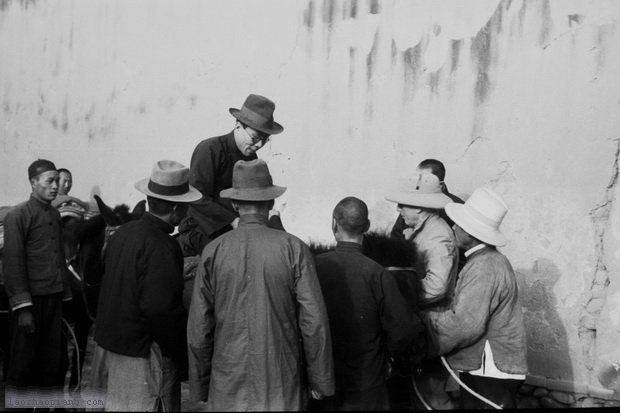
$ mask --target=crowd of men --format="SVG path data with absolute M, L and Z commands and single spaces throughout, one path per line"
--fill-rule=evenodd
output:
M 188 380 L 191 400 L 204 402 L 205 410 L 390 410 L 391 402 L 388 385 L 398 363 L 411 363 L 404 369 L 414 375 L 408 408 L 415 409 L 427 403 L 436 408 L 480 408 L 492 403 L 504 407 L 515 407 L 515 395 L 527 372 L 524 327 L 514 271 L 505 256 L 496 249 L 507 242 L 499 229 L 508 207 L 497 193 L 486 187 L 477 188 L 465 202 L 447 191 L 444 164 L 431 158 L 420 163 L 417 174 L 386 197 L 400 212 L 390 236 L 413 245 L 411 260 L 419 290 L 415 312 L 389 270 L 363 254 L 364 237 L 370 227 L 368 207 L 361 199 L 347 195 L 333 209 L 331 226 L 336 242 L 335 250 L 315 256 L 302 240 L 285 231 L 273 203 L 287 188 L 274 184 L 267 164 L 255 153 L 284 128 L 274 120 L 275 103 L 262 96 L 250 94 L 240 109 L 229 109 L 236 122 L 228 134 L 203 140 L 195 147 L 189 168 L 173 160 L 156 161 L 150 175 L 134 185 L 147 199 L 148 213 L 120 227 L 107 243 L 94 337 L 91 388 L 105 395 L 105 410 L 172 411 L 181 409 L 181 382 Z M 58 206 L 74 208 L 87 216 L 88 204 L 69 196 L 72 174 L 41 158 L 27 168 L 32 192 L 29 200 L 12 208 L 4 219 L 3 279 L 10 306 L 10 358 L 6 380 L 7 392 L 62 388 L 65 379 L 61 370 L 63 301 L 70 299 Z M 183 304 L 184 257 L 200 255 L 188 310 Z M 459 388 L 447 367 L 468 389 Z M 423 348 L 426 354 L 410 354 Z

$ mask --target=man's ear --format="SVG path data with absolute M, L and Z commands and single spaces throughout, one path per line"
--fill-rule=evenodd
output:
M 233 199 L 231 202 L 232 207 L 235 212 L 238 212 L 239 208 L 238 209 L 238 205 Z
M 371 222 L 369 221 L 371 220 L 367 220 L 367 222 L 363 230 L 363 233 L 365 233 L 369 230 Z
M 338 225 L 335 218 L 332 218 L 332 231 L 335 235 L 337 233 L 338 229 Z

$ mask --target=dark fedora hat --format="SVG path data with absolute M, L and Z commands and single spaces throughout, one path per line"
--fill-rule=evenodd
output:
M 266 201 L 275 199 L 284 193 L 287 188 L 274 185 L 267 165 L 265 161 L 259 158 L 249 161 L 245 161 L 241 160 L 235 163 L 233 170 L 232 187 L 221 191 L 219 197 L 243 201 Z
M 271 135 L 280 133 L 284 130 L 281 125 L 274 121 L 273 117 L 273 113 L 275 109 L 275 105 L 273 101 L 263 96 L 254 94 L 250 94 L 246 99 L 241 109 L 229 108 L 229 112 L 238 120 L 244 124 L 258 131 Z

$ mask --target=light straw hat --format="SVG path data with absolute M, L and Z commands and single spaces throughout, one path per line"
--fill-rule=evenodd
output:
M 439 179 L 434 174 L 416 174 L 411 180 L 401 181 L 398 190 L 386 196 L 386 200 L 400 204 L 417 207 L 421 207 L 433 209 L 443 209 L 447 203 L 451 202 L 451 199 L 442 192 Z
M 497 193 L 486 187 L 482 187 L 475 190 L 464 204 L 450 203 L 446 205 L 445 210 L 449 218 L 450 218 L 467 233 L 485 243 L 495 246 L 502 246 L 506 244 L 506 239 L 503 234 L 499 231 L 499 227 L 508 210 L 507 205 Z
M 146 195 L 156 198 L 174 202 L 193 202 L 202 198 L 202 194 L 195 188 L 189 185 L 189 169 L 183 165 L 175 161 L 169 160 L 162 160 L 155 163 L 152 170 L 151 177 L 140 180 L 135 184 L 135 188 Z

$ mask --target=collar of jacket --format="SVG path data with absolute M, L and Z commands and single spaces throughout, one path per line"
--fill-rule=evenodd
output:
M 147 211 L 144 214 L 141 219 L 142 219 L 151 224 L 162 230 L 169 234 L 174 231 L 174 226 L 173 226 L 160 218 Z
M 483 244 L 486 246 L 483 248 L 481 248 L 471 253 L 467 258 L 467 262 L 469 262 L 475 257 L 494 251 L 496 251 L 495 247 L 488 244 Z
M 436 217 L 441 219 L 437 214 L 436 212 L 433 212 L 428 214 L 428 215 L 418 226 L 414 228 L 414 232 L 412 237 L 414 237 L 421 232 L 424 227 L 429 220 L 431 220 L 431 218 Z
M 340 241 L 341 242 L 337 242 L 336 250 L 338 251 L 353 252 L 361 252 L 362 250 L 362 245 L 358 243 L 354 242 Z
M 51 208 L 51 203 L 49 203 L 42 201 L 37 198 L 32 194 L 31 193 L 29 201 L 31 205 L 35 206 L 44 210 L 47 211 Z
M 247 226 L 251 225 L 268 226 L 268 217 L 261 214 L 246 214 L 239 217 L 239 226 Z

